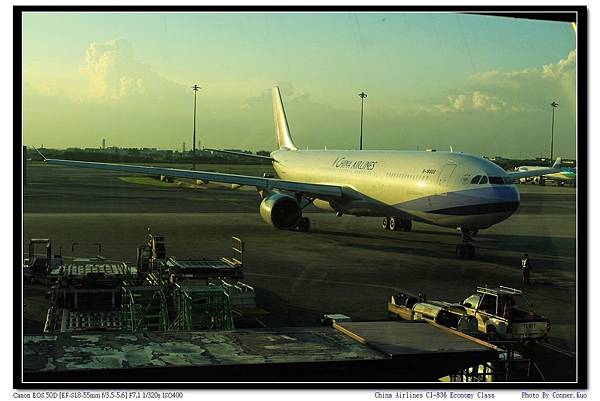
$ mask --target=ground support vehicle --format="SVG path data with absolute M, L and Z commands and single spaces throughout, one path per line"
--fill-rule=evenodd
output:
M 465 332 L 478 332 L 485 335 L 492 340 L 516 340 L 520 341 L 544 339 L 548 334 L 550 327 L 549 319 L 536 313 L 532 305 L 525 298 L 521 290 L 499 285 L 497 288 L 478 287 L 475 293 L 468 297 L 462 303 L 451 303 L 442 301 L 426 300 L 423 295 L 416 296 L 404 293 L 393 296 L 388 304 L 388 313 L 392 316 L 408 320 L 427 320 Z

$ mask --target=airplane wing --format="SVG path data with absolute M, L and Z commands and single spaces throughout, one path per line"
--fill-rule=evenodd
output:
M 206 183 L 210 182 L 214 182 L 247 186 L 253 186 L 259 189 L 268 191 L 277 190 L 285 191 L 325 200 L 330 200 L 346 198 L 350 198 L 354 199 L 361 198 L 357 192 L 351 188 L 334 185 L 305 183 L 269 178 L 201 171 L 167 168 L 143 166 L 69 160 L 51 159 L 43 158 L 47 164 L 67 166 L 81 168 L 88 168 L 109 170 L 152 175 L 162 175 L 170 177 L 174 177 L 201 180 Z
M 522 171 L 506 172 L 511 179 L 516 180 L 523 178 L 536 177 L 559 172 L 561 171 L 561 164 L 562 160 L 559 156 L 551 168 L 544 168 L 533 170 L 526 171 Z

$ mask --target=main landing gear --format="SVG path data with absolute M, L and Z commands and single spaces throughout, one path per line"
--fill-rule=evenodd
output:
M 298 231 L 303 232 L 308 232 L 310 228 L 310 222 L 309 218 L 305 217 L 302 217 L 299 222 L 297 227 Z
M 394 231 L 402 230 L 407 232 L 411 231 L 412 227 L 412 220 L 399 217 L 385 217 L 382 222 L 382 229 L 388 229 Z
M 479 230 L 470 230 L 462 227 L 460 228 L 462 236 L 463 243 L 456 246 L 456 257 L 463 259 L 473 259 L 475 252 L 475 247 L 470 243 L 477 234 Z
M 301 232 L 308 232 L 310 229 L 310 222 L 309 218 L 301 216 L 299 221 L 298 224 L 295 229 Z M 300 211 L 304 210 L 305 208 L 314 202 L 315 198 L 304 198 L 304 203 L 302 196 L 298 195 L 297 196 L 297 200 L 298 202 L 301 206 Z

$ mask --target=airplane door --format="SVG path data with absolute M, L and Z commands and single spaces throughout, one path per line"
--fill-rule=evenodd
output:
M 438 184 L 440 187 L 444 187 L 447 183 L 456 167 L 456 164 L 446 164 L 448 165 L 444 166 L 441 172 L 438 180 Z

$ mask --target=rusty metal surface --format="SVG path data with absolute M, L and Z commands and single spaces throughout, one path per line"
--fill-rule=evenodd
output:
M 78 335 L 61 334 L 54 336 L 25 336 L 24 341 L 24 370 L 31 372 L 82 370 L 161 367 L 178 366 L 194 366 L 308 362 L 376 360 L 387 359 L 384 355 L 360 344 L 330 327 L 316 328 L 291 328 L 227 331 L 223 332 L 151 332 L 132 334 L 102 333 Z

